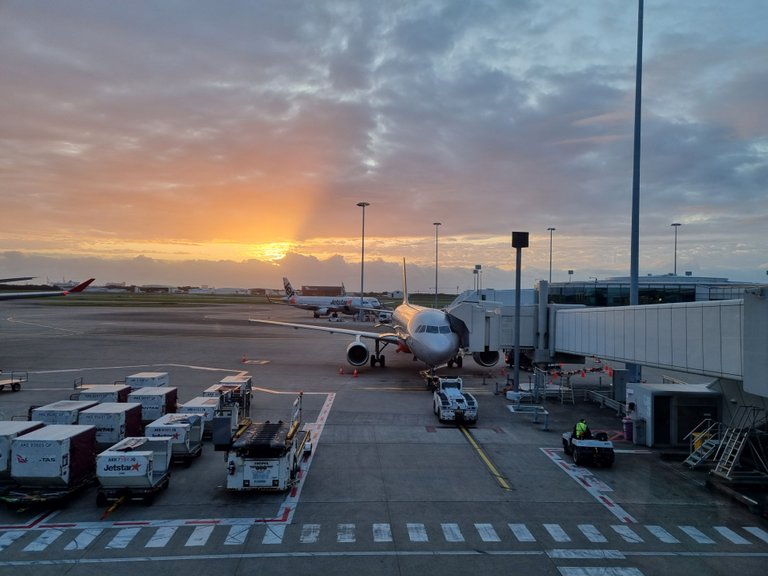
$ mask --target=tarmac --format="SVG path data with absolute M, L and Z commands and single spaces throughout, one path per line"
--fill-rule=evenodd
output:
M 79 385 L 116 383 L 137 372 L 167 371 L 183 403 L 226 376 L 248 372 L 254 387 L 250 417 L 257 421 L 287 419 L 296 396 L 302 393 L 302 420 L 314 437 L 312 454 L 303 462 L 299 483 L 286 493 L 233 493 L 226 491 L 226 458 L 209 443 L 190 468 L 174 467 L 169 486 L 149 507 L 129 502 L 110 510 L 96 505 L 96 487 L 88 487 L 59 509 L 0 510 L 0 574 L 79 575 L 111 573 L 120 576 L 146 569 L 169 576 L 186 575 L 190 570 L 238 575 L 339 573 L 448 575 L 472 572 L 577 575 L 762 574 L 768 554 L 768 521 L 732 499 L 707 487 L 707 474 L 661 457 L 661 452 L 625 441 L 621 413 L 584 399 L 583 389 L 607 388 L 608 378 L 602 371 L 573 375 L 574 401 L 554 395 L 540 403 L 546 413 L 514 412 L 503 390 L 510 384 L 504 367 L 482 368 L 467 358 L 462 369 L 444 369 L 446 376 L 460 376 L 480 403 L 479 421 L 472 428 L 439 423 L 432 410 L 432 396 L 418 372 L 425 367 L 389 347 L 386 367 L 352 369 L 344 360 L 348 337 L 247 323 L 249 316 L 320 324 L 309 313 L 274 305 L 125 307 L 52 306 L 21 300 L 0 306 L 0 364 L 5 376 L 16 370 L 29 374 L 20 392 L 0 391 L 0 419 L 26 419 L 30 407 L 76 396 Z M 593 431 L 606 430 L 617 451 L 612 468 L 577 467 L 562 451 L 562 435 L 584 416 Z

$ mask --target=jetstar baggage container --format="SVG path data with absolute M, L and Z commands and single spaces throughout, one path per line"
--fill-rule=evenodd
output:
M 152 387 L 169 386 L 169 376 L 167 372 L 142 372 L 126 377 L 125 384 L 134 389 L 144 387 Z
M 159 480 L 168 474 L 171 456 L 171 437 L 128 437 L 99 454 L 97 458 L 96 471 L 98 480 L 102 487 L 109 488 L 119 488 L 130 487 L 149 488 L 157 484 Z
M 44 423 L 37 421 L 0 421 L 0 482 L 6 481 L 10 480 L 11 454 L 11 443 L 13 439 L 43 427 Z
M 96 427 L 96 436 L 97 448 L 105 448 L 112 445 L 129 436 L 140 436 L 142 432 L 142 404 L 135 402 L 102 402 L 80 413 L 79 423 L 85 425 L 92 425 Z
M 78 396 L 78 400 L 83 401 L 112 402 L 127 402 L 128 396 L 131 391 L 131 387 L 127 385 L 116 384 L 114 385 L 92 385 L 88 386 L 81 391 Z
M 43 422 L 48 425 L 56 424 L 67 425 L 77 424 L 80 412 L 96 405 L 98 401 L 85 401 L 64 400 L 31 409 L 31 420 Z
M 188 466 L 193 458 L 199 456 L 202 450 L 203 424 L 202 415 L 190 413 L 186 414 L 173 413 L 166 414 L 145 427 L 145 437 L 162 437 L 166 436 L 172 438 L 171 444 L 173 453 L 172 460 L 176 462 L 181 461 Z
M 163 387 L 145 387 L 132 391 L 129 395 L 128 402 L 139 402 L 142 406 L 142 420 L 145 424 L 153 421 L 168 413 L 172 413 L 176 412 L 177 398 L 177 387 L 161 386 Z
M 219 398 L 211 397 L 196 397 L 178 406 L 178 412 L 184 414 L 199 414 L 203 419 L 203 432 L 206 437 L 212 434 L 212 424 L 217 411 L 221 405 Z
M 11 475 L 16 482 L 23 486 L 68 487 L 75 486 L 94 476 L 96 456 L 95 442 L 96 430 L 95 426 L 77 425 L 59 425 L 53 424 L 33 431 L 12 440 Z

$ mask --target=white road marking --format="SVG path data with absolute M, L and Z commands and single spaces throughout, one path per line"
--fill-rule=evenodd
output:
M 177 530 L 177 527 L 159 527 L 150 538 L 145 547 L 150 548 L 161 548 L 166 546 Z
M 768 532 L 765 531 L 758 527 L 743 527 L 743 529 L 758 538 L 767 543 L 768 543 Z
M 373 523 L 373 536 L 374 542 L 392 542 L 393 538 L 390 523 Z
M 121 529 L 107 545 L 106 549 L 125 549 L 131 541 L 139 532 L 142 529 L 138 527 L 127 528 Z
M 244 544 L 250 530 L 251 526 L 250 524 L 236 524 L 231 526 L 224 542 L 225 545 L 240 545 Z
M 355 524 L 345 524 L 337 524 L 337 543 L 353 543 L 356 541 L 355 528 Z
M 475 527 L 479 534 L 483 542 L 500 542 L 501 540 L 497 533 L 491 524 L 483 523 L 476 523 Z
M 589 524 L 582 524 L 578 526 L 579 530 L 585 535 L 590 542 L 597 543 L 603 543 L 607 542 L 607 538 L 601 534 L 597 528 L 593 525 Z
M 200 526 L 196 526 L 193 532 L 190 536 L 185 544 L 186 547 L 204 546 L 208 540 L 215 526 L 213 525 L 204 525 Z
M 643 576 L 643 572 L 636 568 L 632 567 L 559 567 L 558 569 L 562 576 Z
M 321 525 L 319 524 L 304 524 L 301 531 L 300 538 L 300 543 L 305 544 L 312 544 L 318 542 L 320 533 Z
M 544 524 L 543 526 L 555 541 L 560 543 L 569 542 L 572 540 L 570 538 L 560 525 L 556 524 Z
M 639 535 L 627 526 L 623 525 L 614 525 L 610 527 L 628 543 L 642 543 L 645 541 Z
M 654 525 L 646 525 L 646 529 L 657 538 L 663 543 L 674 544 L 681 542 L 666 530 L 660 526 Z
M 95 540 L 103 531 L 102 529 L 96 529 L 90 528 L 82 531 L 70 542 L 65 546 L 65 550 L 69 551 L 74 550 L 83 550 Z
M 625 559 L 624 554 L 617 550 L 609 550 L 577 549 L 555 549 L 547 551 L 547 555 L 551 558 L 556 559 Z
M 519 542 L 535 542 L 535 538 L 532 534 L 528 529 L 525 524 L 513 523 L 508 524 L 510 529 Z
M 680 526 L 680 529 L 684 532 L 699 544 L 715 544 L 714 540 L 713 540 L 704 534 L 696 528 L 692 526 Z
M 726 527 L 722 526 L 713 526 L 714 530 L 730 541 L 735 544 L 742 545 L 747 545 L 751 543 L 734 531 Z
M 0 534 L 0 551 L 4 550 L 19 538 L 27 533 L 25 530 L 14 530 Z
M 407 528 L 409 536 L 410 541 L 415 542 L 428 542 L 428 538 L 426 530 L 425 525 L 420 523 L 408 523 Z
M 442 530 L 446 541 L 455 543 L 458 542 L 464 542 L 464 538 L 461 532 L 459 525 L 454 523 L 445 523 L 441 524 Z
M 281 544 L 283 540 L 284 536 L 285 529 L 285 525 L 280 524 L 276 525 L 270 524 L 266 524 L 266 532 L 262 540 L 262 544 Z
M 43 531 L 38 538 L 24 548 L 24 551 L 31 551 L 36 552 L 44 550 L 46 548 L 63 534 L 64 530 L 52 529 Z

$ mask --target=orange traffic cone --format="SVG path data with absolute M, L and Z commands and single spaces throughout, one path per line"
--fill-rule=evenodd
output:
M 241 359 L 241 363 L 246 363 L 247 361 L 246 355 L 244 354 Z
M 353 377 L 357 378 L 356 377 L 358 376 L 358 372 L 356 368 L 353 373 Z
M 342 375 L 344 374 L 344 370 L 343 367 L 340 367 L 339 370 L 339 374 Z

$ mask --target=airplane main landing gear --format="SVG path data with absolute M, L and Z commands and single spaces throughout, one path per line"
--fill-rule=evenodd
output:
M 463 357 L 461 356 L 457 356 L 447 362 L 447 366 L 450 368 L 454 368 L 454 365 L 460 369 L 463 365 Z
M 370 358 L 371 367 L 375 367 L 378 363 L 383 369 L 385 366 L 385 356 L 382 354 L 372 354 Z

